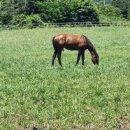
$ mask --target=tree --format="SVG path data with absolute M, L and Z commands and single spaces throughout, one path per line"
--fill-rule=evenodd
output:
M 127 19 L 130 20 L 130 11 L 129 9 Z
M 12 3 L 8 0 L 1 0 L 0 4 L 1 2 L 0 15 L 0 20 L 2 24 L 8 24 L 12 18 L 13 14 L 13 10 L 11 4 Z
M 115 21 L 122 20 L 123 19 L 122 16 L 120 9 L 108 4 L 108 5 L 105 6 L 101 5 L 99 7 L 99 13 L 100 21 L 110 21 L 110 22 L 114 20 Z
M 98 10 L 95 4 L 91 1 L 90 0 L 84 1 L 81 0 L 81 1 L 78 6 L 77 13 L 78 21 L 82 22 L 89 21 L 94 22 L 98 22 L 99 21 L 99 17 Z
M 75 22 L 92 21 L 99 21 L 98 14 L 95 4 L 90 0 L 47 0 L 49 1 L 42 0 L 38 0 L 33 3 L 33 4 L 35 7 L 35 9 L 37 9 L 35 13 L 39 13 L 43 21 L 48 22 Z
M 0 19 L 1 23 L 5 24 L 9 24 L 12 19 L 15 15 L 23 14 L 26 13 L 26 12 L 28 5 L 29 0 L 0 0 Z
M 112 3 L 112 5 L 120 9 L 122 14 L 123 14 L 123 17 L 127 19 L 128 15 L 128 13 L 130 6 L 130 0 L 113 0 Z

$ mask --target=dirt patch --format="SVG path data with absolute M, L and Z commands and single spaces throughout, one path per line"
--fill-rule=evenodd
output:
M 118 123 L 117 130 L 130 130 L 130 117 L 127 115 L 123 115 L 125 116 L 121 116 Z

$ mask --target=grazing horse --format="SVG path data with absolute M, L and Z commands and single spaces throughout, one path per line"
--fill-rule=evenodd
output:
M 64 34 L 60 34 L 58 35 L 53 37 L 52 44 L 53 44 L 54 52 L 52 59 L 52 65 L 54 65 L 54 63 L 56 56 L 57 56 L 59 64 L 62 66 L 61 59 L 61 54 L 63 49 L 65 48 L 69 50 L 77 50 L 78 52 L 77 60 L 76 65 L 78 64 L 81 56 L 82 56 L 82 65 L 84 65 L 84 54 L 86 49 L 88 49 L 91 55 L 93 64 L 97 64 L 98 66 L 99 62 L 99 57 L 95 48 L 88 38 L 86 36 L 82 35 L 78 35 Z

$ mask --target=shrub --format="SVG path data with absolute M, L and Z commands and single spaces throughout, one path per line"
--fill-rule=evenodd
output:
M 127 19 L 130 6 L 130 0 L 113 0 L 112 3 L 112 5 L 120 9 L 123 16 L 123 17 Z
M 48 22 L 76 22 L 93 21 L 99 21 L 99 18 L 98 11 L 94 3 L 90 0 L 72 0 L 71 2 L 67 0 L 59 0 L 61 1 L 57 1 L 53 2 L 52 1 L 42 2 L 38 2 L 37 5 L 40 9 L 40 14 L 43 21 Z
M 11 22 L 13 25 L 22 26 L 26 25 L 27 24 L 26 19 L 26 15 L 22 14 L 20 15 L 18 15 L 14 16 Z
M 130 11 L 129 9 L 127 19 L 130 20 Z
M 36 15 L 28 15 L 26 18 L 26 20 L 27 26 L 31 28 L 42 25 L 43 23 L 40 17 L 41 16 L 34 14 Z
M 82 22 L 89 21 L 94 22 L 98 22 L 99 20 L 99 13 L 97 7 L 93 2 L 89 1 L 86 1 L 79 3 L 78 7 L 77 12 L 78 21 Z
M 14 16 L 11 22 L 13 25 L 22 26 L 27 26 L 31 28 L 35 27 L 36 26 L 42 25 L 43 22 L 42 21 L 39 15 L 28 15 L 22 14 L 20 15 Z
M 7 25 L 8 24 L 9 24 L 12 18 L 12 15 L 10 13 L 6 12 L 1 12 L 0 14 L 0 18 L 1 24 Z
M 120 9 L 114 7 L 110 5 L 105 5 L 107 6 L 100 5 L 99 8 L 99 13 L 100 21 L 114 21 L 112 20 L 116 21 L 119 20 L 123 20 L 123 19 Z

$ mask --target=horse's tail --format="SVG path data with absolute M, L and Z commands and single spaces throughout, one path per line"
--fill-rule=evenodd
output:
M 55 36 L 54 38 L 53 36 L 52 41 L 53 46 L 54 46 L 54 42 Z
M 55 39 L 55 35 L 52 39 L 52 42 L 54 50 L 56 50 Z

